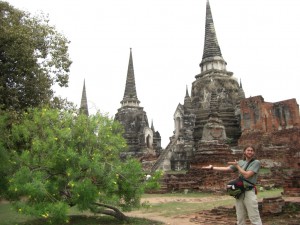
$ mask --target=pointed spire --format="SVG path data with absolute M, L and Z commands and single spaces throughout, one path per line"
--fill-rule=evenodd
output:
M 121 102 L 122 106 L 139 106 L 140 101 L 138 100 L 137 95 L 135 81 L 134 69 L 133 64 L 132 54 L 132 50 L 130 47 L 130 54 L 128 67 L 126 83 L 124 95 L 123 99 Z
M 80 109 L 80 113 L 82 113 L 88 116 L 89 116 L 88 107 L 87 100 L 86 91 L 85 82 L 85 78 L 84 81 L 82 95 Z
M 153 123 L 153 119 L 151 122 L 151 129 L 153 132 L 154 134 L 155 132 L 154 126 Z
M 218 42 L 216 33 L 213 19 L 210 4 L 208 0 L 207 0 L 206 7 L 206 14 L 205 33 L 205 37 L 203 53 L 202 60 L 200 64 L 201 69 L 201 73 L 211 69 L 226 70 L 226 64 L 227 64 L 224 60 L 222 56 L 221 50 L 219 45 Z
M 188 88 L 186 85 L 186 94 L 184 100 L 184 106 L 188 108 L 192 107 L 191 106 L 191 99 L 189 95 Z
M 207 1 L 206 6 L 206 15 L 205 34 L 205 39 L 203 55 L 202 59 L 206 59 L 205 58 L 218 56 L 222 57 L 221 51 L 219 46 L 215 29 L 212 15 L 210 6 L 209 1 Z
M 245 97 L 245 93 L 242 87 L 242 83 L 240 78 L 239 91 L 239 97 L 240 99 L 244 99 Z
M 187 84 L 186 86 L 186 96 L 184 97 L 189 97 L 188 88 Z

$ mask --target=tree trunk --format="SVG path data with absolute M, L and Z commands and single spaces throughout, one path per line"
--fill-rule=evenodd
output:
M 92 203 L 92 204 L 97 206 L 98 207 L 105 207 L 109 209 L 96 209 L 96 212 L 93 207 L 93 210 L 97 213 L 98 213 L 115 217 L 117 219 L 122 221 L 127 220 L 128 220 L 128 217 L 117 208 L 112 206 L 101 203 Z

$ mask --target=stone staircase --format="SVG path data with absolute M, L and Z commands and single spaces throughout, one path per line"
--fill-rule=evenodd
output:
M 158 169 L 161 165 L 165 159 L 171 149 L 175 144 L 177 139 L 172 139 L 174 140 L 170 141 L 166 148 L 164 149 L 151 169 L 151 173 L 152 173 Z

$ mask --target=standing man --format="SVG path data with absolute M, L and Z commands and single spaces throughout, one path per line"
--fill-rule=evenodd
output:
M 205 169 L 209 169 L 219 171 L 238 172 L 240 177 L 241 176 L 244 178 L 254 184 L 256 184 L 257 180 L 258 173 L 261 165 L 259 160 L 254 159 L 255 149 L 251 146 L 245 147 L 243 153 L 245 158 L 242 160 L 232 162 L 228 162 L 229 166 L 227 167 L 215 167 L 211 165 L 201 168 Z M 242 196 L 238 199 L 236 199 L 236 207 L 237 221 L 237 225 L 245 225 L 246 223 L 247 213 L 250 220 L 253 225 L 262 225 L 262 223 L 259 212 L 258 207 L 258 203 L 256 194 L 256 190 L 255 186 L 250 186 Z M 247 166 L 248 162 L 250 164 Z M 248 168 L 245 170 L 246 166 Z

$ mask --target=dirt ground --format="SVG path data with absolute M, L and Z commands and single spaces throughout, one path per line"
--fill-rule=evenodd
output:
M 150 219 L 153 220 L 160 221 L 166 224 L 167 225 L 187 225 L 196 224 L 192 222 L 190 222 L 190 219 L 194 216 L 192 215 L 183 215 L 172 217 L 167 217 L 163 216 L 158 213 L 147 213 L 139 211 L 133 211 L 125 214 L 132 217 L 137 217 Z M 169 197 L 162 197 L 156 198 L 158 197 L 154 197 L 152 198 L 148 198 L 145 200 L 142 199 L 142 202 L 145 201 L 150 204 L 160 203 L 175 202 L 179 202 L 177 201 L 184 202 L 199 202 L 200 199 L 195 198 Z M 201 201 L 204 201 L 201 197 Z
M 206 225 L 220 225 L 224 224 L 229 225 L 236 225 L 235 216 L 235 211 L 233 206 L 228 208 L 222 207 L 217 208 L 217 209 L 201 211 L 196 213 L 185 215 L 175 216 L 171 217 L 167 217 L 163 216 L 158 213 L 150 213 L 138 211 L 133 211 L 125 214 L 132 217 L 136 217 L 145 218 L 153 220 L 160 221 L 167 225 Z M 281 224 L 290 225 L 300 225 L 300 212 L 292 214 L 288 213 L 277 215 L 262 215 L 262 220 L 264 225 L 277 225 Z M 213 198 L 195 198 L 173 197 L 154 197 L 152 198 L 148 198 L 144 200 L 151 204 L 157 203 L 176 202 L 186 202 L 190 203 L 194 202 L 204 202 L 202 203 L 213 201 Z M 300 198 L 284 198 L 285 201 L 293 201 L 300 202 Z M 228 198 L 228 196 L 218 196 L 218 199 L 223 198 Z M 248 220 L 247 224 L 252 225 Z

